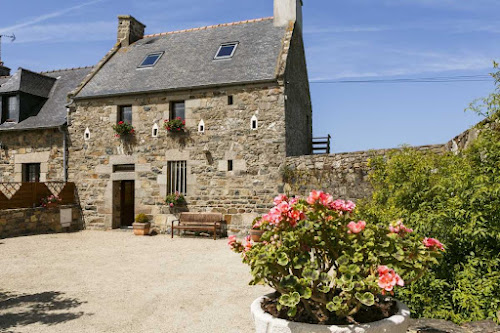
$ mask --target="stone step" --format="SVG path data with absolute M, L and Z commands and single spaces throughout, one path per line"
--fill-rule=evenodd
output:
M 87 230 L 104 230 L 105 228 L 105 224 L 103 223 L 89 223 L 86 227 Z

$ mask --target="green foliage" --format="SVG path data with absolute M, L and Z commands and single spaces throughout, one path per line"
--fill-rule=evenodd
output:
M 373 170 L 370 177 L 374 190 L 372 199 L 361 204 L 360 210 L 363 217 L 378 222 L 401 216 L 407 225 L 419 232 L 438 238 L 446 244 L 446 252 L 439 266 L 434 267 L 431 272 L 408 288 L 397 292 L 397 296 L 407 302 L 414 316 L 445 319 L 460 323 L 490 318 L 500 322 L 500 227 L 500 95 L 496 93 L 474 104 L 472 109 L 488 118 L 475 129 L 479 132 L 478 138 L 466 149 L 458 154 L 437 154 L 406 149 L 392 154 L 387 157 L 376 157 L 369 162 Z
M 255 224 L 265 231 L 261 238 L 261 242 L 252 244 L 248 238 L 245 245 L 237 241 L 234 236 L 230 237 L 229 244 L 234 251 L 242 254 L 243 262 L 250 266 L 253 277 L 251 284 L 267 284 L 280 293 L 278 309 L 286 308 L 288 316 L 292 318 L 300 311 L 306 311 L 310 318 L 319 323 L 326 321 L 329 317 L 349 319 L 363 307 L 370 307 L 379 301 L 378 297 L 380 293 L 391 292 L 396 283 L 403 285 L 400 277 L 409 282 L 422 276 L 429 266 L 437 263 L 437 259 L 441 254 L 439 250 L 425 246 L 421 237 L 410 231 L 392 232 L 389 223 L 383 222 L 378 224 L 361 221 L 355 223 L 354 204 L 340 200 L 334 201 L 331 196 L 322 192 L 313 191 L 307 200 L 289 199 L 285 196 L 280 196 L 275 199 L 275 207 Z M 392 285 L 383 285 L 382 276 L 386 277 Z M 392 225 L 404 226 L 396 223 Z
M 177 117 L 177 118 L 169 120 L 170 119 L 165 120 L 164 125 L 164 127 L 167 131 L 172 132 L 184 132 L 185 128 L 185 119 L 184 121 L 181 117 Z
M 180 206 L 182 206 L 186 204 L 186 201 L 184 196 L 178 192 L 175 192 L 175 193 L 167 195 L 165 199 L 165 203 L 171 207 Z
M 115 136 L 117 137 L 121 137 L 129 135 L 133 135 L 135 132 L 134 127 L 130 124 L 127 122 L 121 121 L 117 123 L 119 124 L 113 125 L 113 129 L 115 132 Z
M 135 219 L 135 222 L 141 223 L 145 223 L 149 222 L 149 220 L 148 216 L 142 213 L 140 214 L 138 214 Z

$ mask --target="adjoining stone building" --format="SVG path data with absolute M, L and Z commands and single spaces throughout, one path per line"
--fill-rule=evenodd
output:
M 2 74 L 6 74 L 0 78 L 0 183 L 40 181 L 40 182 L 55 181 L 66 181 L 67 157 L 67 148 L 70 143 L 66 126 L 66 113 L 67 95 L 71 90 L 75 89 L 91 70 L 91 68 L 79 68 L 41 73 L 37 73 L 21 68 L 12 75 L 7 67 L 1 66 Z
M 130 225 L 136 213 L 144 213 L 152 216 L 157 227 L 164 229 L 172 216 L 164 203 L 165 195 L 178 191 L 186 196 L 189 211 L 219 211 L 225 214 L 231 231 L 238 232 L 242 226 L 247 228 L 256 216 L 266 211 L 274 196 L 283 190 L 280 170 L 287 156 L 311 154 L 312 130 L 312 112 L 302 33 L 301 0 L 275 0 L 274 17 L 150 35 L 144 35 L 145 26 L 131 16 L 119 16 L 117 43 L 71 95 L 68 131 L 71 139 L 69 147 L 69 181 L 76 182 L 87 226 L 92 228 L 111 229 Z M 132 122 L 136 135 L 127 139 L 115 137 L 112 127 L 120 121 Z M 176 117 L 186 119 L 185 133 L 169 133 L 163 127 L 164 121 Z

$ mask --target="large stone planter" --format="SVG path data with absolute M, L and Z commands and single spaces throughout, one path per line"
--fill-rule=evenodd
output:
M 329 326 L 298 323 L 276 318 L 264 311 L 261 306 L 264 299 L 269 298 L 272 294 L 258 298 L 251 304 L 251 311 L 255 324 L 255 332 L 258 333 L 383 333 L 405 333 L 409 325 L 410 316 L 410 312 L 407 306 L 398 301 L 398 313 L 388 318 L 372 323 L 356 325 L 339 326 L 335 325 Z

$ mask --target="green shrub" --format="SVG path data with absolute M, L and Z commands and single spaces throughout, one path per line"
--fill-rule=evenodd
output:
M 149 222 L 149 219 L 147 215 L 142 213 L 140 214 L 138 214 L 135 219 L 135 222 L 141 223 L 145 223 Z
M 479 135 L 471 146 L 457 155 L 451 153 L 439 154 L 418 151 L 408 148 L 385 157 L 375 157 L 369 163 L 373 169 L 370 176 L 374 191 L 372 199 L 361 203 L 359 208 L 362 218 L 376 222 L 398 217 L 403 218 L 408 226 L 419 232 L 438 238 L 445 244 L 447 250 L 441 263 L 428 274 L 407 289 L 397 291 L 397 296 L 407 302 L 414 316 L 445 319 L 460 323 L 490 318 L 500 322 L 500 295 L 500 168 L 499 95 L 493 95 L 483 100 L 488 120 L 478 125 Z M 481 104 L 474 105 L 481 110 Z

